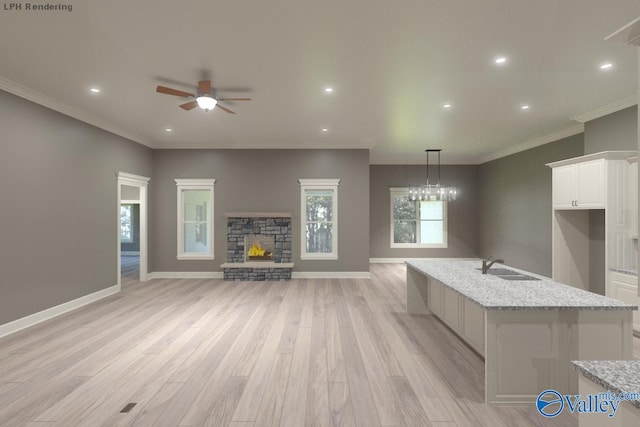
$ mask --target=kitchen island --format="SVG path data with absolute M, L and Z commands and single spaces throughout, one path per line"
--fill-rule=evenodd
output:
M 612 400 L 615 395 L 618 405 L 600 413 L 579 413 L 579 427 L 601 427 L 605 426 L 632 427 L 640 426 L 640 359 L 632 361 L 574 361 L 573 366 L 580 373 L 579 384 L 579 392 L 581 396 L 596 395 L 602 396 L 601 393 L 607 393 L 607 397 Z
M 562 393 L 578 393 L 578 375 L 571 367 L 571 360 L 591 360 L 632 359 L 632 311 L 638 307 L 626 303 L 555 282 L 548 278 L 509 267 L 515 275 L 509 279 L 480 272 L 481 260 L 418 260 L 407 262 L 407 311 L 413 314 L 434 314 L 485 358 L 485 401 L 489 404 L 517 404 L 534 402 L 540 392 L 546 389 L 555 389 Z

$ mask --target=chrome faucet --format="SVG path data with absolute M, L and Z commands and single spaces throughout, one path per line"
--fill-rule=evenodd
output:
M 495 260 L 490 257 L 487 257 L 489 258 L 483 260 L 482 263 L 482 274 L 487 274 L 487 272 L 491 267 L 494 263 L 499 262 L 497 263 L 502 263 L 506 262 L 502 259 L 495 259 Z

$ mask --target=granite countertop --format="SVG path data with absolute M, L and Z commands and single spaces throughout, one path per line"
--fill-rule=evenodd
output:
M 507 280 L 488 274 L 483 275 L 480 270 L 482 260 L 417 260 L 405 262 L 408 266 L 439 281 L 487 310 L 551 310 L 555 309 L 580 310 L 633 310 L 638 308 L 620 301 L 556 282 L 548 278 L 511 267 L 495 264 L 492 268 L 503 267 L 541 279 L 532 281 Z
M 572 361 L 574 368 L 580 373 L 588 379 L 608 390 L 617 394 L 622 393 L 640 393 L 640 360 L 622 360 L 618 361 Z M 640 410 L 640 400 L 630 400 L 629 402 Z

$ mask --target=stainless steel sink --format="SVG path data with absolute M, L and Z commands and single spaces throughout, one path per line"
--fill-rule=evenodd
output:
M 509 269 L 503 268 L 495 268 L 487 270 L 487 274 L 493 275 L 506 280 L 541 280 L 538 278 L 534 277 L 523 274 Z
M 498 276 L 513 275 L 519 275 L 520 273 L 504 268 L 495 268 L 487 270 L 487 274 L 498 275 Z
M 526 275 L 518 274 L 514 275 L 495 275 L 498 277 L 502 279 L 507 280 L 520 281 L 518 280 L 527 281 L 536 281 L 541 279 L 534 277 Z

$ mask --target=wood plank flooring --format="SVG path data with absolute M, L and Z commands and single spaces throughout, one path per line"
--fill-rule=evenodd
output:
M 286 282 L 229 282 L 205 279 L 136 281 L 133 276 L 123 280 L 123 292 L 45 323 L 0 339 L 0 426 L 12 426 L 220 426 L 243 427 L 276 426 L 417 426 L 452 427 L 577 426 L 577 419 L 567 414 L 552 420 L 543 419 L 532 405 L 515 407 L 487 407 L 484 403 L 483 360 L 432 316 L 414 316 L 406 313 L 404 265 L 371 265 L 372 279 L 293 280 Z M 128 413 L 120 413 L 128 403 L 136 403 Z M 636 356 L 640 356 L 639 339 L 634 341 Z

